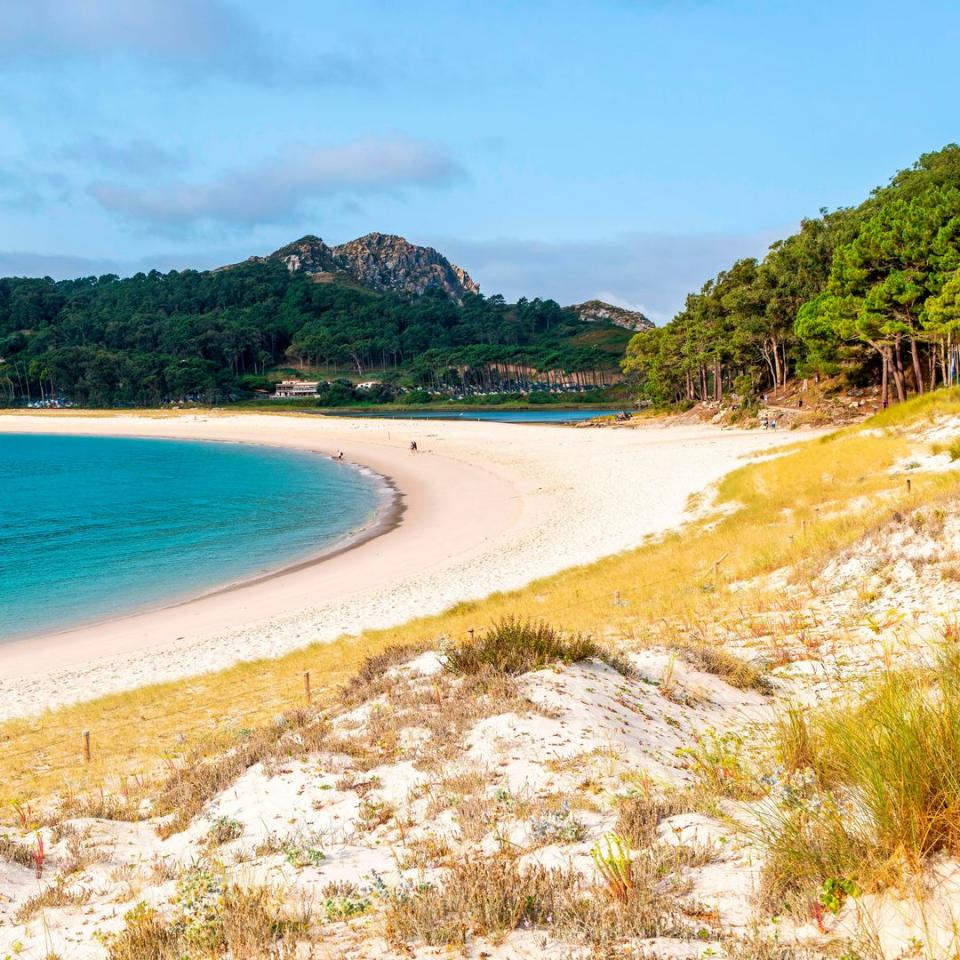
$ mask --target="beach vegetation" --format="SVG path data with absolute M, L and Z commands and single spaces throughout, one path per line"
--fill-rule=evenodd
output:
M 689 889 L 685 868 L 705 861 L 701 854 L 688 848 L 656 844 L 634 854 L 620 837 L 611 837 L 595 849 L 599 882 L 593 882 L 571 867 L 549 868 L 535 864 L 522 867 L 520 858 L 504 849 L 490 858 L 458 858 L 444 868 L 442 879 L 403 885 L 387 892 L 386 925 L 388 937 L 396 942 L 442 946 L 462 946 L 469 936 L 498 940 L 514 929 L 535 929 L 568 943 L 580 944 L 602 956 L 631 940 L 661 936 L 696 937 L 696 924 L 686 918 L 681 898 Z
M 918 872 L 929 857 L 938 853 L 960 855 L 960 656 L 948 648 L 931 668 L 888 668 L 858 688 L 817 709 L 790 709 L 780 717 L 776 745 L 779 764 L 764 821 L 764 837 L 770 851 L 764 872 L 765 899 L 773 909 L 784 902 L 805 902 L 824 898 L 820 888 L 837 878 L 834 892 L 854 897 L 853 886 L 873 892 Z
M 567 636 L 545 622 L 507 616 L 497 621 L 488 629 L 452 648 L 446 655 L 446 667 L 455 674 L 474 675 L 486 672 L 515 676 L 549 666 L 555 663 L 572 663 L 602 655 L 602 650 L 592 638 L 579 635 Z
M 309 924 L 309 916 L 291 916 L 274 892 L 265 888 L 246 888 L 226 881 L 217 871 L 198 864 L 179 879 L 169 916 L 141 902 L 127 913 L 122 930 L 102 937 L 108 960 L 181 960 L 186 957 L 256 957 L 279 956 L 284 944 L 292 946 Z
M 58 877 L 55 881 L 45 886 L 37 893 L 27 898 L 16 911 L 15 920 L 19 923 L 26 923 L 45 909 L 82 906 L 90 899 L 91 891 L 78 887 L 68 887 L 65 878 Z

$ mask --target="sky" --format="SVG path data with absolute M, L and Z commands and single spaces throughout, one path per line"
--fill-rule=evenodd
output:
M 469 272 L 487 294 L 551 297 L 565 304 L 595 298 L 639 309 L 661 323 L 681 308 L 685 295 L 741 256 L 762 256 L 769 244 L 821 209 L 854 204 L 922 153 L 960 139 L 960 74 L 956 69 L 960 3 L 917 0 L 911 3 L 792 0 L 275 0 L 0 0 L 0 275 L 74 276 L 214 266 L 270 251 L 309 232 L 333 245 L 376 230 L 435 247 Z

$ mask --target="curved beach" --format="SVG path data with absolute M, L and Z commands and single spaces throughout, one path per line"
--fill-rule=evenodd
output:
M 689 495 L 709 485 L 752 453 L 762 453 L 797 436 L 692 426 L 605 430 L 493 423 L 334 419 L 325 417 L 214 413 L 170 415 L 58 415 L 0 415 L 0 432 L 72 434 L 227 441 L 291 447 L 331 455 L 342 449 L 346 460 L 386 476 L 397 488 L 401 509 L 398 519 L 332 555 L 181 603 L 59 633 L 0 644 L 0 717 L 26 713 L 101 694 L 220 668 L 238 660 L 277 655 L 307 644 L 371 628 L 389 627 L 495 591 L 515 588 L 542 576 L 628 548 L 682 520 Z M 409 452 L 410 440 L 417 439 L 419 454 Z

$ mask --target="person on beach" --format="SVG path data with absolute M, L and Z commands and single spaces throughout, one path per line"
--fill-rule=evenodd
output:
M 411 441 L 410 446 L 410 451 L 416 453 L 418 450 L 417 442 L 415 441 Z
M 336 460 L 341 461 L 343 460 L 343 451 L 339 449 L 335 458 Z

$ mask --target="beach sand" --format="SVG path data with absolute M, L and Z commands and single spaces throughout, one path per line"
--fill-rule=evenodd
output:
M 240 660 L 275 656 L 306 645 L 439 612 L 457 602 L 515 588 L 543 576 L 636 546 L 645 537 L 681 523 L 689 495 L 707 487 L 752 454 L 761 454 L 800 436 L 699 426 L 649 427 L 619 430 L 471 422 L 360 419 L 217 413 L 166 415 L 0 415 L 0 432 L 103 435 L 240 442 L 291 447 L 333 456 L 341 448 L 346 459 L 392 479 L 403 507 L 397 524 L 332 557 L 170 606 L 59 633 L 0 644 L 0 718 L 30 713 L 106 693 L 218 669 Z M 417 440 L 419 453 L 410 453 L 410 440 Z

